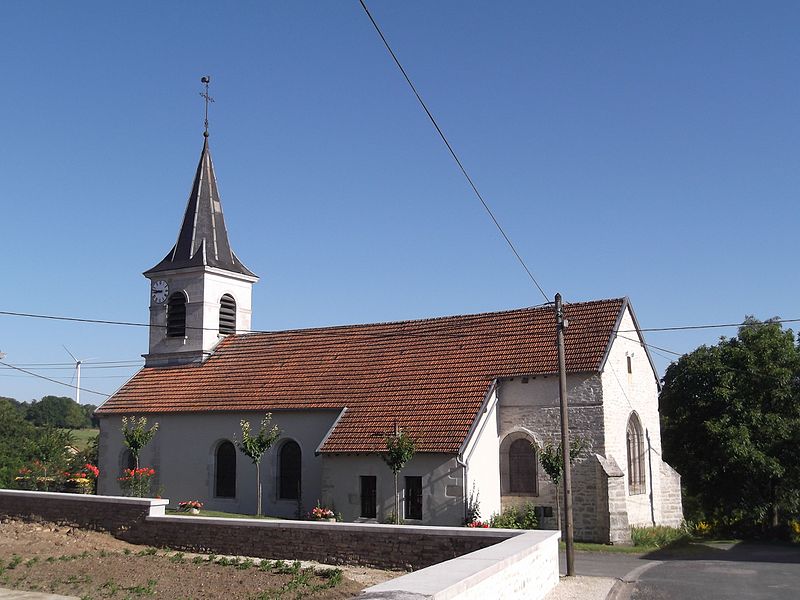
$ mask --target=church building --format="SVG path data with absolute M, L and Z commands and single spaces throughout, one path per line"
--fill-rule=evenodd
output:
M 177 241 L 164 259 L 143 274 L 149 281 L 150 336 L 145 365 L 96 411 L 100 421 L 100 494 L 121 494 L 117 479 L 131 461 L 120 430 L 123 416 L 145 416 L 160 429 L 141 455 L 140 464 L 155 468 L 155 487 L 175 505 L 182 500 L 200 500 L 208 509 L 247 514 L 256 513 L 256 469 L 234 446 L 244 418 L 256 428 L 268 412 L 281 435 L 262 460 L 263 513 L 288 518 L 304 517 L 319 501 L 351 522 L 389 522 L 394 510 L 394 476 L 380 457 L 389 435 L 398 427 L 415 439 L 416 454 L 400 473 L 401 515 L 406 523 L 463 526 L 468 504 L 477 498 L 483 519 L 512 505 L 534 504 L 544 527 L 556 528 L 556 489 L 539 464 L 537 448 L 550 441 L 558 442 L 560 430 L 555 318 L 551 306 L 407 321 L 270 332 L 251 332 L 252 288 L 259 278 L 240 261 L 228 240 L 207 133 Z M 679 475 L 662 460 L 658 404 L 659 379 L 627 297 L 564 304 L 570 434 L 582 440 L 585 448 L 572 467 L 575 538 L 611 543 L 629 540 L 630 525 L 678 525 L 682 519 Z

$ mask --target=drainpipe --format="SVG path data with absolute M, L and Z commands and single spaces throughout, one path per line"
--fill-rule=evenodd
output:
M 467 517 L 468 487 L 468 464 L 462 459 L 461 455 L 457 455 L 456 460 L 457 464 L 461 466 L 463 470 L 463 480 L 462 501 L 464 512 L 464 521 L 466 522 Z
M 650 485 L 650 507 L 652 526 L 656 525 L 654 506 L 654 492 L 653 481 L 652 458 L 652 448 L 648 429 L 645 429 L 645 433 L 648 446 L 648 466 Z

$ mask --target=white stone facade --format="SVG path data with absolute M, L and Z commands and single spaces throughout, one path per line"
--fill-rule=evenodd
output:
M 236 331 L 240 333 L 251 331 L 252 297 L 252 287 L 258 278 L 207 266 L 158 272 L 149 275 L 151 282 L 165 281 L 169 287 L 169 295 L 182 292 L 186 298 L 186 335 L 182 337 L 168 337 L 166 328 L 167 322 L 167 301 L 160 303 L 155 302 L 151 293 L 150 305 L 149 352 L 145 357 L 147 366 L 164 366 L 205 360 L 223 336 L 218 333 L 219 325 L 220 302 L 223 295 L 228 294 L 234 298 L 236 305 Z
M 676 526 L 682 522 L 680 476 L 661 459 L 661 444 L 658 407 L 658 381 L 644 346 L 637 341 L 637 333 L 622 333 L 612 341 L 602 372 L 570 374 L 567 378 L 570 435 L 584 441 L 585 449 L 572 468 L 572 486 L 575 535 L 577 539 L 602 542 L 624 542 L 630 539 L 630 526 L 660 524 Z M 505 379 L 498 382 L 497 423 L 501 493 L 495 497 L 493 477 L 485 475 L 470 478 L 480 491 L 482 506 L 519 506 L 527 502 L 553 510 L 553 517 L 543 517 L 541 525 L 557 528 L 555 487 L 538 464 L 536 493 L 513 495 L 503 488 L 503 480 L 508 477 L 504 454 L 505 440 L 523 438 L 539 446 L 551 439 L 557 445 L 560 440 L 560 418 L 558 376 L 554 374 Z M 645 435 L 645 493 L 631 493 L 628 484 L 628 465 L 626 430 L 629 418 L 634 413 L 639 417 Z M 626 308 L 619 323 L 619 331 L 637 330 L 632 313 Z M 475 456 L 471 460 L 486 463 L 495 450 L 487 450 L 485 456 Z M 563 512 L 563 497 L 559 501 Z

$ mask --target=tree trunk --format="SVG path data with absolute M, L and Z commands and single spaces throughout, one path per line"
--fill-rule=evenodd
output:
M 135 454 L 134 452 L 135 469 L 138 470 L 139 468 L 139 455 L 137 451 Z
M 262 489 L 260 481 L 260 461 L 256 463 L 257 487 L 257 507 L 256 516 L 262 516 Z
M 396 471 L 394 474 L 394 510 L 394 523 L 399 525 L 400 521 L 399 511 L 400 509 L 398 486 L 398 474 Z

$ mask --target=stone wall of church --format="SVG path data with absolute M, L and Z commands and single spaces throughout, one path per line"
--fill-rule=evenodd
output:
M 569 406 L 569 422 L 571 435 L 584 441 L 586 449 L 572 467 L 573 512 L 576 540 L 602 541 L 606 527 L 598 515 L 598 506 L 605 502 L 606 489 L 598 483 L 596 460 L 592 458 L 594 453 L 604 454 L 603 417 L 603 391 L 599 374 L 571 374 L 567 379 Z M 523 433 L 539 446 L 551 440 L 556 446 L 560 440 L 560 408 L 557 376 L 531 376 L 526 378 L 518 377 L 501 382 L 499 392 L 499 434 L 501 442 L 506 436 Z M 538 463 L 537 466 L 537 494 L 522 496 L 503 495 L 503 506 L 520 505 L 531 501 L 534 505 L 552 508 L 553 517 L 543 519 L 540 525 L 546 528 L 557 528 L 556 488 Z M 563 512 L 563 498 L 561 493 L 559 499 Z

